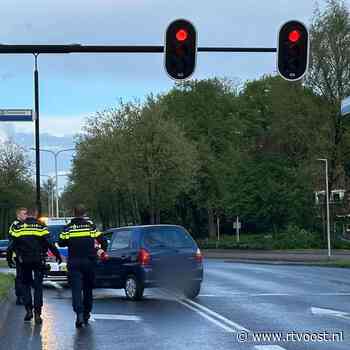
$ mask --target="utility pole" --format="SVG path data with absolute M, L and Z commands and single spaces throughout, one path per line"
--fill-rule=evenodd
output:
M 328 256 L 330 259 L 331 255 L 331 250 L 330 231 L 330 219 L 329 200 L 329 193 L 328 174 L 328 160 L 326 159 L 318 159 L 319 161 L 323 161 L 325 162 L 325 166 L 326 184 L 326 198 L 327 216 L 327 234 Z

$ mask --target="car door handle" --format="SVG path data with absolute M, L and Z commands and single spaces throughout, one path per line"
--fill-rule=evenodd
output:
M 128 258 L 128 256 L 124 255 L 122 255 L 121 258 L 122 259 L 124 260 Z

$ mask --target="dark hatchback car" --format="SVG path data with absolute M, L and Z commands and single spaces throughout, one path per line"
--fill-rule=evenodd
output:
M 124 288 L 126 297 L 131 300 L 141 299 L 145 288 L 160 287 L 172 287 L 181 288 L 187 298 L 195 298 L 199 293 L 203 276 L 203 270 L 202 255 L 196 243 L 183 227 L 172 225 L 151 225 L 147 226 L 134 226 L 110 229 L 104 233 L 109 239 L 108 252 L 108 259 L 98 262 L 96 278 L 97 287 L 108 288 Z
M 9 240 L 0 240 L 0 257 L 6 257 L 6 252 L 9 244 Z

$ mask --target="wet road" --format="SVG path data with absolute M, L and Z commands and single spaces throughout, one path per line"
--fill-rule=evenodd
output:
M 58 350 L 81 349 L 88 350 L 103 349 L 107 350 L 118 349 L 213 349 L 217 350 L 224 349 L 274 350 L 291 349 L 333 350 L 350 349 L 350 270 L 318 267 L 246 264 L 211 260 L 206 262 L 205 271 L 205 278 L 200 296 L 193 301 L 188 300 L 179 294 L 162 290 L 148 290 L 142 302 L 130 302 L 125 300 L 123 291 L 101 289 L 95 291 L 94 321 L 87 327 L 77 331 L 74 327 L 74 315 L 71 309 L 70 290 L 53 285 L 47 287 L 45 291 L 44 324 L 40 326 L 23 323 L 24 311 L 22 307 L 14 307 L 7 324 L 0 332 L 0 350 Z M 335 341 L 324 341 L 324 338 L 334 335 Z M 278 332 L 262 334 L 255 332 Z

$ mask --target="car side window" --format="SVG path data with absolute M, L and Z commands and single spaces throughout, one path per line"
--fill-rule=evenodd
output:
M 114 250 L 131 248 L 132 242 L 132 231 L 130 230 L 127 230 L 123 231 L 118 231 L 114 233 L 111 245 L 111 250 Z

